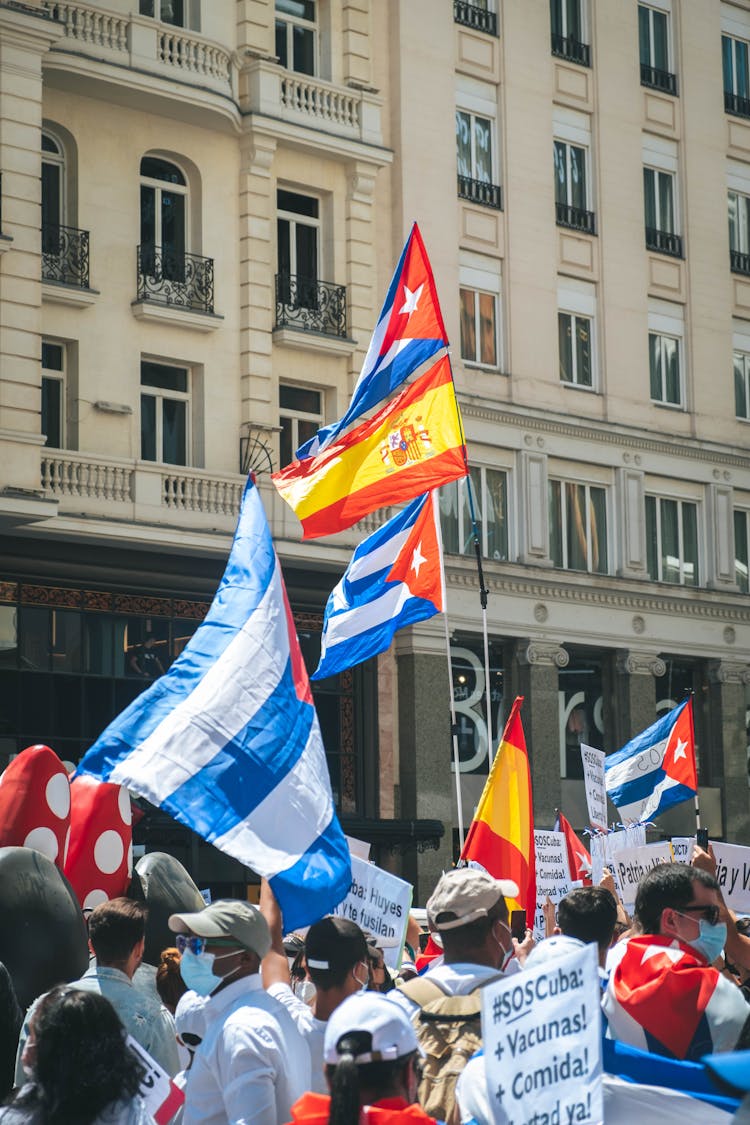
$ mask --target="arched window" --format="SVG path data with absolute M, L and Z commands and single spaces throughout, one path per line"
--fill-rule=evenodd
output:
M 174 164 L 158 156 L 144 156 L 141 161 L 140 171 L 141 177 L 140 195 L 141 255 L 142 269 L 147 273 L 155 273 L 158 260 L 162 263 L 160 272 L 166 277 L 178 281 L 184 274 L 188 232 L 187 216 L 188 190 L 185 174 Z
M 58 228 L 65 225 L 66 211 L 65 184 L 65 160 L 62 146 L 59 141 L 47 132 L 42 132 L 42 165 L 41 192 L 43 241 L 52 240 L 56 245 L 58 237 Z

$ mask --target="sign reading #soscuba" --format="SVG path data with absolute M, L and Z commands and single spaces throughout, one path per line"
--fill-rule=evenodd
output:
M 488 1096 L 497 1125 L 599 1125 L 603 1120 L 600 993 L 596 947 L 592 943 L 578 952 L 486 986 L 482 991 L 482 1027 Z

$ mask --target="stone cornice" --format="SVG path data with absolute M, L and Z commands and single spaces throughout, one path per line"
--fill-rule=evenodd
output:
M 530 407 L 495 406 L 459 391 L 458 395 L 463 416 L 491 422 L 495 425 L 508 425 L 517 430 L 521 427 L 533 432 L 554 434 L 565 437 L 623 447 L 631 450 L 717 463 L 750 470 L 750 456 L 733 452 L 733 448 L 695 439 L 686 440 L 684 436 L 666 437 L 608 421 L 597 423 L 589 419 L 571 419 L 566 416 L 540 412 Z

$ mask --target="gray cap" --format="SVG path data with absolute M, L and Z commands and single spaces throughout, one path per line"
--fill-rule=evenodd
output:
M 250 903 L 233 900 L 218 900 L 199 912 L 191 913 L 177 913 L 170 916 L 168 922 L 171 931 L 177 933 L 191 933 L 197 936 L 207 938 L 234 938 L 239 945 L 263 958 L 269 951 L 271 944 L 270 932 L 266 920 L 258 908 Z
M 459 928 L 488 915 L 502 897 L 517 899 L 520 890 L 514 881 L 507 879 L 495 879 L 483 870 L 471 867 L 451 869 L 442 875 L 432 895 L 426 903 L 427 918 L 431 929 L 442 931 Z M 450 914 L 454 917 L 437 921 L 443 914 Z

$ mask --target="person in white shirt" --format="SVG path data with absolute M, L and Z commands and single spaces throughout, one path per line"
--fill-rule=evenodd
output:
M 188 988 L 207 998 L 203 1009 L 204 1033 L 187 1077 L 184 1125 L 281 1125 L 288 1121 L 291 1106 L 310 1084 L 310 1052 L 286 1008 L 263 989 L 259 971 L 260 962 L 270 948 L 270 934 L 265 919 L 257 907 L 240 901 L 219 900 L 197 913 L 172 914 L 169 919 L 170 929 L 177 934 L 176 944 L 182 955 L 181 972 Z
M 310 1005 L 291 985 L 289 966 L 282 939 L 282 921 L 278 904 L 267 881 L 261 880 L 260 908 L 269 924 L 272 945 L 262 964 L 263 982 L 268 992 L 286 1006 L 308 1044 L 311 1058 L 311 1091 L 321 1094 L 328 1094 L 328 1085 L 325 1077 L 324 1040 L 328 1020 L 333 1012 L 346 998 L 367 988 L 370 979 L 367 942 L 361 929 L 350 920 L 332 916 L 325 917 L 310 927 L 304 940 L 304 953 L 308 979 L 316 991 Z

